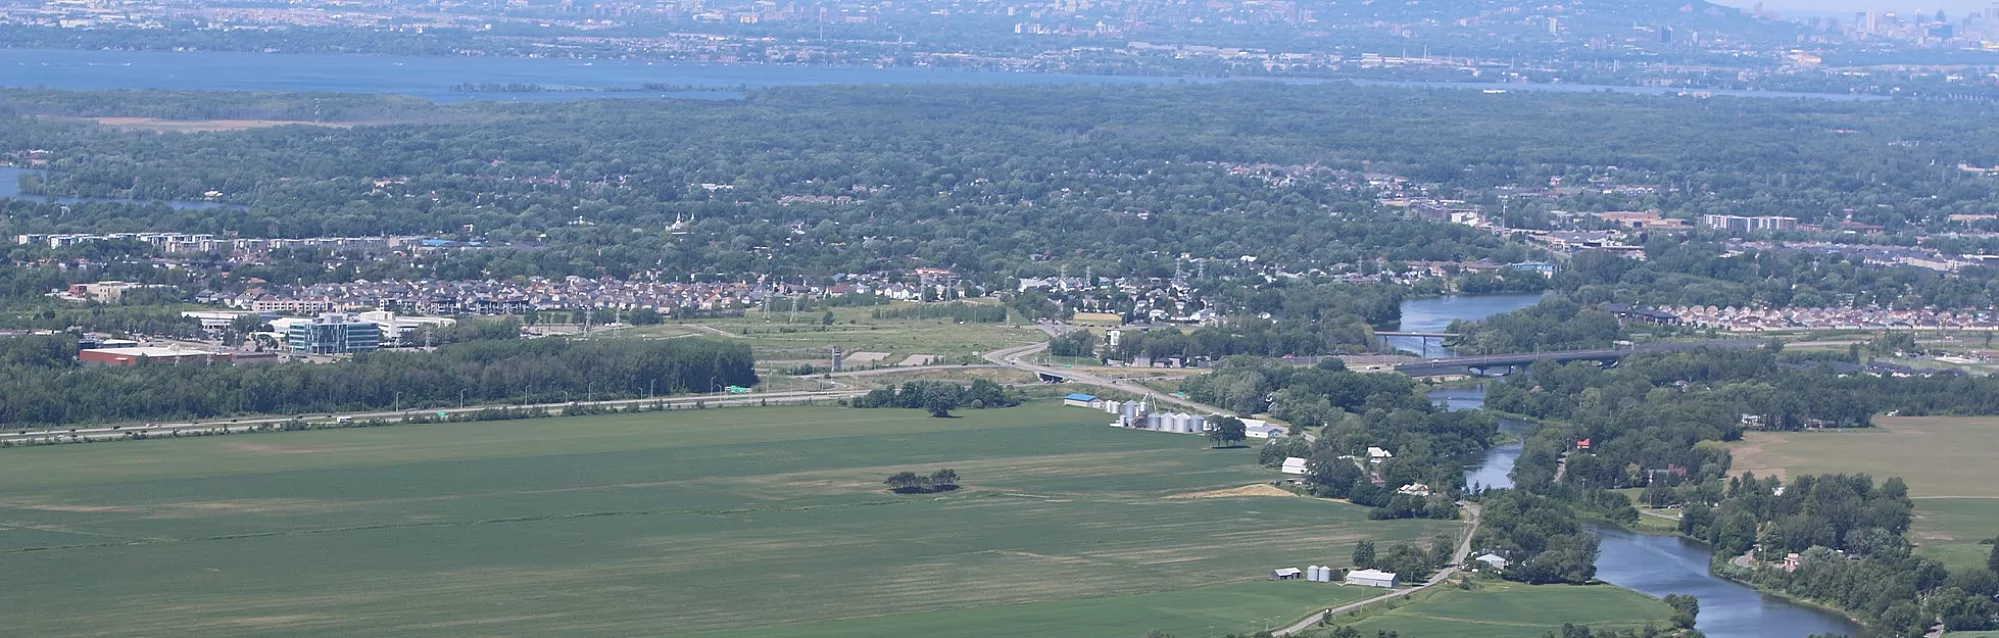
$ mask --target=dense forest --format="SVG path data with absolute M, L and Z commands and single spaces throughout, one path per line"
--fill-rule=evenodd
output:
M 82 366 L 76 360 L 77 341 L 73 335 L 0 337 L 0 384 L 10 389 L 0 395 L 0 421 L 10 427 L 192 419 L 251 414 L 291 414 L 452 406 L 467 403 L 578 401 L 715 391 L 728 385 L 753 386 L 759 381 L 747 345 L 699 339 L 661 341 L 591 340 L 480 341 L 444 346 L 433 352 L 376 352 L 335 364 L 211 365 L 192 363 L 105 367 Z
M 1506 95 L 1364 87 L 1232 84 L 1161 87 L 772 88 L 733 102 L 590 100 L 560 104 L 414 106 L 398 101 L 334 101 L 342 119 L 380 112 L 411 123 L 341 128 L 298 126 L 196 135 L 121 132 L 46 116 L 106 111 L 68 93 L 8 92 L 0 152 L 46 151 L 50 173 L 35 187 L 49 194 L 195 200 L 212 190 L 247 210 L 200 211 L 11 203 L 5 232 L 162 230 L 271 236 L 459 233 L 468 224 L 493 245 L 539 244 L 544 249 L 468 251 L 403 262 L 358 264 L 357 276 L 560 274 L 769 271 L 780 276 L 867 271 L 881 263 L 951 267 L 988 274 L 1050 276 L 1062 265 L 1093 267 L 1098 274 L 1169 274 L 1176 256 L 1244 258 L 1289 269 L 1349 267 L 1372 260 L 1520 260 L 1530 251 L 1475 228 L 1410 220 L 1376 202 L 1382 175 L 1405 179 L 1437 196 L 1459 196 L 1497 208 L 1495 189 L 1602 180 L 1654 189 L 1616 204 L 1685 213 L 1784 214 L 1852 210 L 1856 221 L 1942 228 L 1948 214 L 1992 213 L 1999 182 L 1942 166 L 1999 164 L 1989 132 L 1948 125 L 1987 116 L 1978 105 L 1662 99 L 1611 95 Z M 257 111 L 297 115 L 318 97 L 258 97 Z M 1513 289 L 1527 284 L 1481 278 L 1474 288 Z M 1507 214 L 1526 220 L 1545 208 L 1530 201 Z M 665 231 L 676 220 L 693 220 L 681 235 Z

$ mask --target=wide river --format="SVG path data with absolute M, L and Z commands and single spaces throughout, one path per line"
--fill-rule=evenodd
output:
M 739 95 L 731 92 L 647 93 L 602 92 L 607 89 L 635 89 L 647 83 L 704 87 L 762 87 L 831 84 L 892 85 L 940 83 L 995 85 L 1098 84 L 1166 84 L 1215 80 L 1183 77 L 1082 75 L 964 70 L 928 67 L 855 67 L 668 62 L 611 59 L 585 60 L 502 57 L 408 56 L 203 52 L 0 49 L 0 87 L 48 87 L 71 90 L 162 89 L 388 93 L 418 96 L 442 103 L 478 100 L 557 101 L 596 97 L 729 99 Z M 1516 84 L 1356 81 L 1359 85 L 1472 89 L 1493 91 L 1610 92 L 1657 95 L 1678 94 L 1682 90 L 1651 87 L 1553 84 Z M 451 86 L 465 83 L 536 84 L 551 88 L 589 89 L 597 92 L 493 93 L 454 92 Z M 1734 97 L 1845 100 L 1881 99 L 1854 95 L 1722 90 L 1707 93 Z M 1327 82 L 1313 79 L 1280 79 L 1272 81 L 1301 84 Z
M 1597 566 L 1597 579 L 1656 597 L 1677 594 L 1696 596 L 1701 606 L 1696 627 L 1711 638 L 1802 638 L 1816 633 L 1862 637 L 1863 629 L 1838 615 L 1795 604 L 1709 574 L 1710 550 L 1706 545 L 1679 537 L 1638 534 L 1606 526 L 1591 528 L 1603 539 Z M 1467 483 L 1496 487 L 1512 487 L 1510 473 L 1522 450 L 1520 442 L 1490 448 L 1482 458 L 1466 466 Z M 1430 395 L 1453 409 L 1471 409 L 1483 405 L 1483 388 L 1443 390 Z M 1501 429 L 1522 439 L 1534 424 L 1516 419 L 1501 419 Z
M 1460 319 L 1475 321 L 1534 305 L 1542 297 L 1538 292 L 1520 294 L 1458 295 L 1413 299 L 1402 302 L 1399 332 L 1442 332 L 1454 321 Z M 1441 340 L 1406 337 L 1390 337 L 1386 339 L 1392 347 L 1417 353 L 1426 358 L 1453 356 L 1449 349 L 1443 347 Z

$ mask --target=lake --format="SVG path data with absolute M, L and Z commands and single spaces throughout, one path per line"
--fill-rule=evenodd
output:
M 196 52 L 0 49 L 0 86 L 39 87 L 74 90 L 165 89 L 261 91 L 312 91 L 405 94 L 444 103 L 478 100 L 561 101 L 588 98 L 631 98 L 668 97 L 726 99 L 741 96 L 731 92 L 574 92 L 500 93 L 451 91 L 453 85 L 464 83 L 532 84 L 590 89 L 634 89 L 648 83 L 710 87 L 764 87 L 831 84 L 898 85 L 942 83 L 1000 85 L 1096 84 L 1169 84 L 1183 81 L 1171 77 L 1101 76 L 961 70 L 920 67 L 850 67 L 524 58 Z
M 1800 638 L 1814 634 L 1842 634 L 1859 638 L 1863 629 L 1840 616 L 1814 608 L 1798 605 L 1710 574 L 1708 567 L 1711 553 L 1707 545 L 1676 536 L 1646 535 L 1600 525 L 1590 528 L 1602 538 L 1597 566 L 1597 579 L 1660 598 L 1670 594 L 1695 595 L 1701 604 L 1696 627 L 1711 638 Z M 1466 482 L 1495 487 L 1512 487 L 1510 473 L 1523 447 L 1517 442 L 1496 446 L 1466 465 Z M 1454 410 L 1479 408 L 1483 402 L 1484 388 L 1456 388 L 1431 393 L 1431 398 Z M 1501 418 L 1500 428 L 1522 439 L 1534 424 L 1522 420 Z
M 1484 295 L 1455 295 L 1405 300 L 1401 305 L 1399 331 L 1414 332 L 1442 332 L 1455 320 L 1481 320 L 1494 315 L 1510 312 L 1536 304 L 1542 296 L 1538 293 Z M 1392 347 L 1417 353 L 1424 358 L 1448 357 L 1455 356 L 1439 340 L 1408 337 L 1390 337 L 1385 339 Z
M 587 60 L 473 56 L 411 56 L 205 52 L 0 49 L 0 87 L 42 87 L 71 90 L 160 89 L 382 93 L 416 96 L 443 103 L 479 100 L 560 101 L 590 98 L 648 98 L 733 99 L 741 96 L 733 92 L 600 92 L 605 89 L 635 89 L 646 83 L 708 87 L 764 87 L 833 84 L 892 85 L 948 83 L 989 85 L 1134 84 L 1152 85 L 1221 81 L 1213 78 L 1089 75 L 947 69 L 932 67 L 872 67 L 738 64 L 607 59 Z M 1686 90 L 1649 87 L 1561 84 L 1507 84 L 1314 79 L 1310 78 L 1240 78 L 1294 84 L 1350 82 L 1355 85 L 1530 92 L 1611 92 L 1642 95 L 1674 95 Z M 463 83 L 528 84 L 598 90 L 593 92 L 490 93 L 452 91 L 451 86 Z M 1731 97 L 1848 100 L 1886 99 L 1873 96 L 1718 90 L 1704 93 Z
M 53 201 L 63 204 L 74 204 L 94 202 L 106 202 L 136 204 L 144 204 L 153 203 L 139 200 L 108 198 L 84 198 L 68 197 L 48 198 L 23 194 L 20 188 L 20 179 L 26 175 L 39 175 L 47 173 L 40 170 L 9 167 L 0 167 L 0 198 L 23 199 L 42 201 Z M 183 209 L 242 208 L 242 205 L 214 202 L 198 202 L 168 201 L 163 203 L 174 208 Z

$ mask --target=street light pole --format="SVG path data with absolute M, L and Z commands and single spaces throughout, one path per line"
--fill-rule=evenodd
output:
M 459 408 L 462 409 L 465 407 L 466 399 L 466 390 L 461 388 L 460 393 L 460 397 Z
M 394 403 L 396 412 L 401 412 L 400 402 L 401 392 L 396 392 L 394 396 Z

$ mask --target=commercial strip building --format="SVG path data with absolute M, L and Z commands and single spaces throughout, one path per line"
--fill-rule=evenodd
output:
M 287 344 L 293 353 L 306 354 L 345 354 L 374 351 L 380 348 L 383 334 L 382 328 L 378 323 L 362 320 L 359 316 L 341 313 L 327 313 L 308 320 L 273 320 L 274 329 L 280 321 L 286 324 L 281 331 L 286 337 Z

